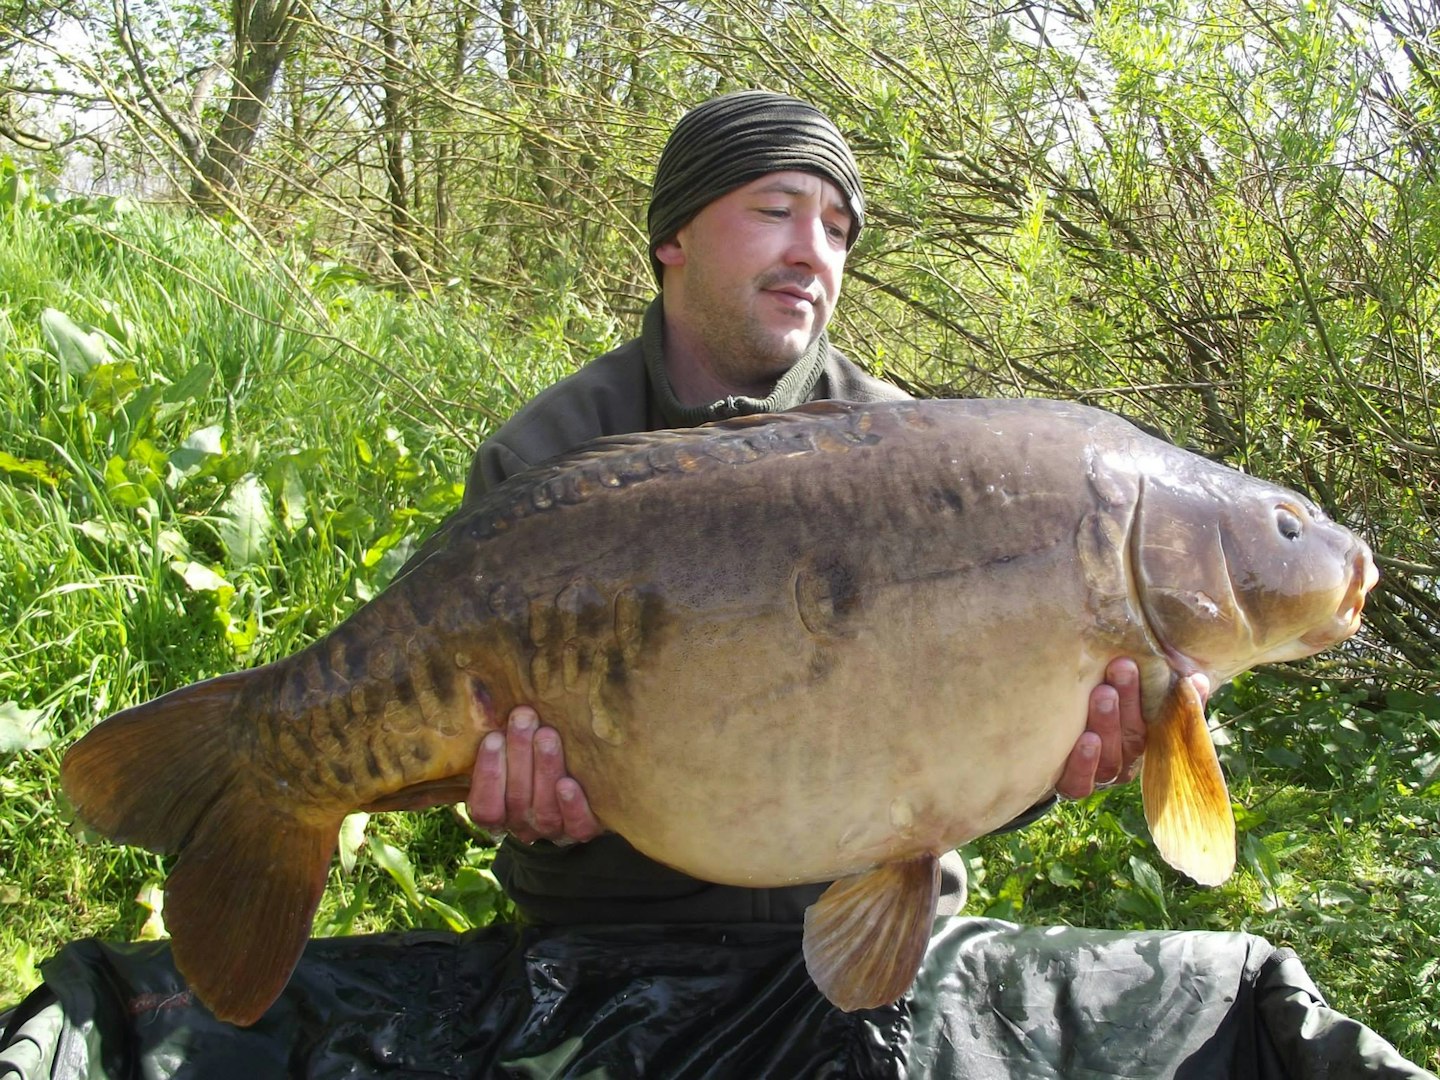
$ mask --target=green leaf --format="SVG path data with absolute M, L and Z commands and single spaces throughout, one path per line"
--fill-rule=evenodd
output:
M 366 568 L 374 568 L 381 560 L 384 555 L 403 539 L 406 528 L 402 525 L 394 528 L 374 541 L 362 554 L 361 561 Z
M 0 470 L 10 476 L 38 482 L 53 488 L 57 485 L 62 475 L 46 462 L 30 459 L 17 458 L 5 451 L 0 451 Z
M 423 904 L 428 908 L 438 913 L 453 932 L 461 933 L 474 929 L 474 925 L 467 916 L 454 907 L 433 896 L 426 896 Z
M 219 591 L 229 586 L 227 579 L 223 576 L 204 564 L 178 559 L 170 563 L 170 568 L 183 579 L 188 589 L 194 592 Z
M 207 395 L 215 370 L 212 364 L 200 363 L 193 367 L 175 383 L 165 389 L 163 397 L 165 402 L 172 403 L 199 401 Z
M 156 881 L 149 881 L 142 887 L 136 897 L 136 903 L 148 913 L 146 920 L 137 935 L 137 940 L 159 940 L 168 936 L 163 917 L 164 901 L 163 883 Z
M 146 486 L 133 477 L 127 461 L 118 455 L 113 455 L 107 461 L 104 473 L 106 491 L 112 500 L 122 506 L 133 509 L 142 505 L 150 498 Z
M 47 308 L 40 315 L 41 330 L 51 352 L 60 360 L 63 375 L 80 376 L 98 366 L 111 363 L 106 336 L 99 332 L 86 332 L 59 309 Z
M 362 506 L 353 500 L 348 500 L 330 514 L 330 527 L 341 537 L 350 538 L 368 531 L 373 527 L 374 521 L 373 516 Z
M 374 861 L 400 886 L 410 904 L 418 910 L 426 907 L 415 880 L 413 867 L 405 853 L 376 837 L 371 837 L 368 848 Z
M 33 185 L 30 184 L 22 170 L 7 158 L 0 162 L 0 206 L 7 206 L 25 209 L 33 209 L 37 202 Z
M 123 306 L 107 299 L 99 299 L 98 305 L 105 316 L 101 327 L 115 342 L 130 346 L 138 340 L 138 329 L 134 323 L 125 316 Z
M 342 871 L 347 877 L 353 872 L 359 850 L 366 843 L 366 829 L 370 815 L 362 810 L 345 816 L 339 832 L 338 851 Z
M 1131 872 L 1138 890 L 1154 907 L 1163 918 L 1168 916 L 1165 900 L 1163 882 L 1158 872 L 1152 864 L 1138 856 L 1130 856 L 1129 863 Z
M 283 471 L 280 498 L 284 525 L 292 532 L 304 526 L 307 520 L 307 490 L 305 484 L 293 462 L 287 462 Z
M 1063 862 L 1055 862 L 1047 869 L 1047 876 L 1051 883 L 1061 887 L 1071 888 L 1079 884 L 1079 879 L 1071 867 Z
M 0 753 L 14 753 L 24 751 L 37 751 L 43 749 L 51 743 L 52 737 L 45 729 L 44 710 L 21 708 L 15 700 L 0 703 Z
M 248 474 L 236 483 L 221 509 L 217 529 L 231 567 L 245 567 L 263 562 L 267 555 L 274 525 L 269 503 L 271 496 L 258 476 Z
M 1290 749 L 1282 746 L 1269 746 L 1263 752 L 1263 756 L 1272 763 L 1286 768 L 1298 768 L 1304 764 L 1304 759 L 1301 755 Z
M 106 519 L 94 519 L 75 524 L 74 528 L 83 535 L 96 542 L 108 545 L 129 545 L 137 541 L 133 531 L 120 522 Z
M 1432 719 L 1440 720 L 1440 696 L 1417 693 L 1406 689 L 1392 689 L 1386 693 L 1385 699 L 1387 708 L 1406 713 L 1418 712 Z
M 1274 851 L 1266 842 L 1247 832 L 1244 836 L 1240 846 L 1240 862 L 1250 870 L 1272 894 L 1276 891 L 1280 882 L 1282 873 L 1279 861 Z
M 135 435 L 146 430 L 154 418 L 155 409 L 164 388 L 156 383 L 140 388 L 124 405 L 120 411 L 124 419 L 129 436 L 121 446 L 121 453 L 127 453 L 129 444 Z
M 216 424 L 199 429 L 185 438 L 180 447 L 170 453 L 169 462 L 184 479 L 204 471 L 204 467 L 223 455 L 223 425 Z

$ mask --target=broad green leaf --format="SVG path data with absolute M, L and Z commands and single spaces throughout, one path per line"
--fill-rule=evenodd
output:
M 33 185 L 29 183 L 23 171 L 7 159 L 0 163 L 0 205 L 26 209 L 32 209 L 36 202 Z
M 398 544 L 386 551 L 378 563 L 376 575 L 377 581 L 388 583 L 405 564 L 413 553 L 415 546 L 413 534 L 407 534 Z
M 1253 834 L 1246 832 L 1240 846 L 1240 861 L 1273 893 L 1278 887 L 1281 877 L 1281 867 L 1275 853 L 1267 843 Z
M 1392 689 L 1386 693 L 1385 701 L 1388 708 L 1403 712 L 1418 712 L 1433 719 L 1440 719 L 1440 696 L 1429 694 L 1423 694 L 1404 689 Z
M 1272 763 L 1286 768 L 1296 768 L 1304 764 L 1304 757 L 1289 748 L 1277 745 L 1268 747 L 1263 752 L 1263 756 Z
M 205 466 L 223 454 L 223 425 L 216 424 L 199 429 L 185 438 L 180 447 L 170 453 L 169 460 L 171 465 L 182 478 L 187 478 L 201 472 Z
M 1138 889 L 1163 916 L 1167 914 L 1163 883 L 1159 873 L 1152 864 L 1138 856 L 1130 856 L 1129 866 Z
M 344 502 L 341 507 L 330 514 L 330 526 L 339 536 L 349 538 L 368 531 L 374 524 L 373 516 L 357 502 L 352 500 Z
M 207 363 L 200 363 L 191 368 L 176 382 L 165 389 L 164 400 L 168 403 L 199 401 L 206 396 L 214 376 L 214 366 Z
M 130 463 L 117 455 L 109 458 L 105 466 L 104 476 L 107 493 L 112 500 L 122 506 L 133 509 L 145 503 L 151 496 L 144 483 L 131 474 Z
M 40 317 L 42 333 L 51 352 L 60 361 L 63 376 L 80 376 L 98 366 L 112 362 L 105 334 L 85 331 L 62 312 L 54 308 L 45 308 Z
M 1048 868 L 1047 875 L 1050 881 L 1057 886 L 1066 887 L 1073 887 L 1079 884 L 1079 880 L 1074 871 L 1069 865 L 1063 862 L 1055 862 Z
M 460 481 L 445 480 L 431 484 L 422 491 L 416 501 L 415 506 L 429 514 L 446 515 L 458 507 L 462 502 L 464 491 L 464 484 Z
M 370 815 L 362 810 L 346 816 L 342 823 L 339 833 L 338 850 L 342 872 L 347 876 L 353 872 L 359 850 L 366 843 L 366 829 Z
M 135 508 L 157 499 L 163 489 L 165 473 L 168 469 L 168 462 L 164 454 L 148 439 L 136 439 L 130 444 L 128 456 L 112 455 L 107 462 L 104 475 L 108 493 L 113 500 L 126 507 Z
M 270 494 L 258 476 L 249 474 L 236 483 L 221 509 L 217 529 L 230 566 L 243 567 L 262 563 L 267 556 L 274 525 L 270 505 Z
M 116 342 L 132 347 L 138 338 L 138 327 L 125 316 L 123 306 L 107 299 L 99 299 L 98 305 L 104 314 L 102 329 Z
M 401 888 L 411 905 L 417 909 L 422 909 L 426 906 L 415 881 L 413 866 L 403 851 L 376 837 L 371 837 L 367 847 L 374 860 Z
M 259 635 L 259 622 L 257 612 L 253 604 L 247 604 L 243 615 L 233 614 L 232 603 L 237 591 L 228 586 L 217 591 L 216 613 L 223 623 L 227 642 L 236 655 L 243 658 L 251 655 Z
M 190 551 L 189 543 L 178 530 L 168 527 L 162 527 L 156 537 L 158 552 L 161 556 L 166 558 L 184 560 L 188 559 Z
M 227 579 L 209 567 L 197 562 L 176 560 L 170 564 L 171 569 L 180 576 L 191 591 L 218 591 L 230 585 Z
M 42 978 L 38 968 L 38 963 L 43 957 L 29 941 L 17 940 L 11 950 L 9 960 L 9 971 L 19 986 L 37 986 Z M 15 899 L 4 898 L 4 902 L 9 903 L 20 902 L 19 890 L 10 885 L 15 895 Z
M 50 733 L 45 730 L 44 710 L 21 708 L 17 702 L 12 700 L 0 703 L 0 752 L 5 754 L 44 749 L 52 740 Z
M 160 940 L 169 936 L 163 920 L 164 898 L 163 884 L 157 881 L 149 881 L 142 887 L 136 897 L 136 904 L 148 912 L 146 920 L 136 936 L 138 940 Z
M 130 442 L 138 434 L 148 430 L 154 418 L 154 412 L 164 388 L 156 383 L 141 388 L 122 406 L 121 410 L 129 435 L 120 448 L 121 453 L 128 452 Z
M 475 928 L 475 924 L 464 914 L 456 908 L 433 896 L 426 896 L 424 900 L 425 906 L 439 914 L 451 930 L 457 933 L 462 933 Z
M 132 529 L 117 521 L 105 519 L 95 519 L 78 523 L 73 528 L 94 541 L 105 544 L 124 545 L 133 544 L 137 539 Z
M 308 518 L 307 509 L 307 488 L 298 470 L 292 462 L 287 462 L 283 472 L 280 499 L 284 525 L 292 532 L 304 526 Z
M 313 264 L 310 269 L 312 287 L 319 291 L 330 287 L 348 285 L 369 283 L 374 280 L 371 274 L 356 266 L 331 262 Z
M 394 528 L 374 541 L 362 554 L 361 563 L 367 568 L 374 568 L 388 551 L 401 541 L 405 534 L 404 526 Z
M 52 488 L 57 485 L 62 475 L 46 462 L 30 459 L 18 458 L 5 451 L 0 451 L 0 470 L 11 476 L 36 481 Z

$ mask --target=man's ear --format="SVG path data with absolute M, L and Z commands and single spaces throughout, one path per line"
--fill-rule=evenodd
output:
M 663 242 L 655 248 L 655 257 L 663 266 L 676 267 L 683 265 L 686 260 L 685 252 L 677 236 Z

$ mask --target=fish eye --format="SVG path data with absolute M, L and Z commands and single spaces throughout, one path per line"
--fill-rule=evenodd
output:
M 1301 538 L 1304 530 L 1302 521 L 1298 513 L 1286 506 L 1278 506 L 1275 519 L 1278 531 L 1287 541 L 1295 541 Z

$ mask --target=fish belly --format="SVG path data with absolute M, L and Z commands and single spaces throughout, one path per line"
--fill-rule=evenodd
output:
M 833 637 L 814 633 L 784 604 L 708 616 L 675 633 L 634 678 L 629 711 L 600 724 L 607 738 L 594 739 L 595 716 L 582 707 L 566 740 L 571 766 L 603 821 L 651 857 L 707 881 L 757 886 L 824 880 L 923 852 L 942 852 L 1006 823 L 1048 794 L 1085 723 L 1086 703 L 1110 656 L 1093 651 L 1076 614 L 1085 610 L 1072 575 L 1034 578 L 1035 567 L 1016 566 L 1010 573 L 979 570 L 962 581 L 891 584 L 867 600 L 864 618 Z

